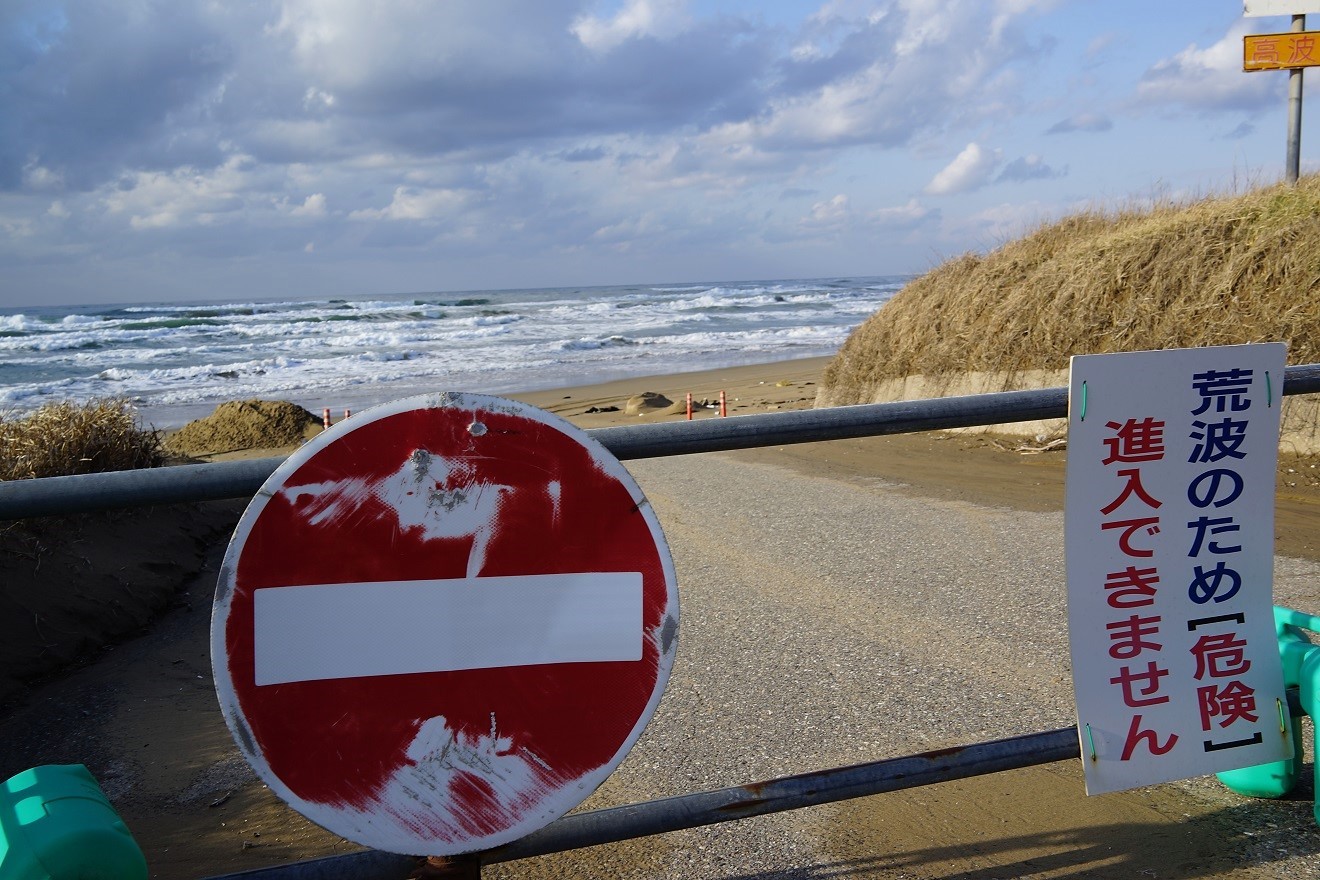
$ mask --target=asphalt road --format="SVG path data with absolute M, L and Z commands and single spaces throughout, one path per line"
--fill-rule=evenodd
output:
M 659 711 L 628 758 L 587 806 L 607 806 L 1067 726 L 1074 723 L 1068 655 L 1062 513 L 1038 513 L 915 497 L 873 480 L 814 478 L 725 454 L 630 462 L 629 467 L 656 509 L 676 560 L 682 616 L 677 662 Z M 1070 762 L 1006 774 L 993 785 L 998 804 L 964 804 L 959 798 L 985 797 L 973 786 L 941 794 L 881 796 L 486 868 L 488 877 L 818 877 L 852 875 L 895 877 L 1094 876 L 1309 876 L 1316 870 L 1320 840 L 1306 801 L 1267 804 L 1252 813 L 1210 779 L 1129 795 L 1083 798 L 1080 769 Z M 1280 594 L 1315 599 L 1320 567 L 1306 561 L 1280 560 Z M 930 838 L 952 851 L 934 859 L 891 850 Z M 1015 854 L 1002 841 L 1009 832 L 1025 839 Z M 857 825 L 890 828 L 879 836 L 853 833 Z

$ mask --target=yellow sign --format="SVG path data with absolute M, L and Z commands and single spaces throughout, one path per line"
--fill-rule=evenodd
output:
M 1316 66 L 1320 66 L 1320 32 L 1305 31 L 1273 34 L 1248 35 L 1244 37 L 1244 71 L 1289 69 Z

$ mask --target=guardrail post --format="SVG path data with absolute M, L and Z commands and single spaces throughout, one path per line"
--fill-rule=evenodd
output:
M 409 880 L 480 880 L 482 864 L 480 853 L 471 853 L 450 857 L 439 856 L 426 858 L 416 871 L 410 875 Z

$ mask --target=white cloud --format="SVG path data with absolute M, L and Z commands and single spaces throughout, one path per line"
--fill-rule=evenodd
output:
M 842 194 L 837 194 L 831 198 L 813 204 L 809 214 L 802 219 L 802 226 L 815 229 L 836 228 L 843 226 L 850 218 L 851 212 L 848 196 Z
M 691 20 L 687 13 L 685 0 L 630 0 L 609 20 L 590 15 L 584 15 L 576 19 L 571 26 L 572 33 L 588 48 L 600 52 L 609 51 L 630 40 L 645 37 L 668 39 L 682 32 L 690 26 Z
M 1054 217 L 1063 213 L 1072 206 L 1049 205 L 1038 202 L 1015 202 L 995 205 L 956 219 L 946 225 L 944 233 L 951 240 L 974 241 L 982 248 L 995 247 L 1028 233 Z
M 59 173 L 31 161 L 23 170 L 23 185 L 25 189 L 33 191 L 57 191 L 64 188 L 63 176 Z
M 818 22 L 847 21 L 862 21 L 875 22 L 886 14 L 885 4 L 872 0 L 827 0 L 817 11 L 810 16 L 810 20 Z
M 623 187 L 625 192 L 650 198 L 680 190 L 699 190 L 706 194 L 733 194 L 749 185 L 751 172 L 765 171 L 767 164 L 779 169 L 783 167 L 780 158 L 760 153 L 745 145 L 728 146 L 702 138 L 689 141 L 677 139 L 653 140 L 647 152 L 628 156 L 620 161 L 619 170 L 626 172 L 616 185 Z
M 127 215 L 131 226 L 135 231 L 193 225 L 210 225 L 226 215 L 234 215 L 244 207 L 244 196 L 254 185 L 251 158 L 236 155 L 219 168 L 207 171 L 186 167 L 166 172 L 140 172 L 126 177 L 119 186 L 105 189 L 101 197 L 102 205 L 109 214 Z
M 936 216 L 935 212 L 920 204 L 915 198 L 902 205 L 878 209 L 868 214 L 868 219 L 875 225 L 883 229 L 911 229 Z
M 1008 71 L 1012 65 L 1033 63 L 1042 53 L 1023 35 L 1022 21 L 1052 4 L 1035 0 L 1002 0 L 993 4 L 967 0 L 899 0 L 895 2 L 831 2 L 814 14 L 779 66 L 779 83 L 762 110 L 711 128 L 709 136 L 731 143 L 751 144 L 763 150 L 834 149 L 862 143 L 894 148 L 908 143 L 915 137 L 974 119 L 1000 119 L 1020 105 L 1022 89 L 1017 75 Z
M 1056 169 L 1047 164 L 1039 154 L 1029 154 L 1013 160 L 1006 165 L 996 178 L 994 182 L 1019 182 L 1033 180 L 1045 180 L 1066 176 L 1066 169 Z
M 1103 54 L 1121 40 L 1121 35 L 1118 31 L 1110 30 L 1101 33 L 1092 38 L 1086 47 L 1085 54 L 1088 59 L 1094 59 Z
M 15 217 L 0 213 L 0 229 L 10 238 L 23 238 L 33 235 L 35 231 L 35 227 L 31 220 L 25 217 Z
M 392 220 L 434 220 L 455 215 L 468 202 L 465 193 L 450 189 L 420 189 L 400 186 L 395 189 L 390 204 L 380 209 L 361 209 L 350 213 L 350 219 L 361 220 L 387 219 Z
M 303 108 L 309 112 L 332 109 L 336 102 L 335 95 L 314 87 L 309 87 L 304 95 Z
M 848 195 L 841 193 L 813 204 L 808 214 L 802 217 L 798 223 L 798 229 L 802 232 L 812 234 L 827 232 L 833 234 L 856 231 L 872 235 L 878 233 L 898 233 L 910 231 L 937 217 L 938 213 L 922 205 L 915 199 L 911 199 L 905 204 L 881 208 L 865 212 L 855 210 Z
M 1112 120 L 1104 114 L 1084 111 L 1060 121 L 1051 126 L 1046 133 L 1051 134 L 1078 132 L 1102 132 L 1111 130 L 1113 126 Z
M 306 198 L 302 204 L 291 209 L 290 214 L 294 216 L 317 218 L 326 216 L 327 210 L 327 203 L 326 196 L 322 193 L 314 193 Z
M 629 250 L 637 239 L 651 237 L 661 233 L 662 227 L 656 214 L 648 211 L 636 216 L 624 218 L 615 223 L 599 227 L 590 235 L 593 240 L 607 244 L 619 250 Z
M 1002 150 L 986 150 L 973 141 L 967 145 L 949 164 L 934 176 L 924 189 L 926 193 L 933 195 L 947 195 L 961 193 L 976 189 L 988 183 L 994 171 L 1001 161 Z
M 493 112 L 516 95 L 518 89 L 540 91 L 547 86 L 561 84 L 568 60 L 566 49 L 575 43 L 567 28 L 574 10 L 581 4 L 572 0 L 543 0 L 533 3 L 514 0 L 445 0 L 441 2 L 390 0 L 259 0 L 258 5 L 278 10 L 273 22 L 247 46 L 253 68 L 268 66 L 275 74 L 272 81 L 262 81 L 259 68 L 244 72 L 258 76 L 243 83 L 263 98 L 286 89 L 284 114 L 293 108 L 306 113 L 375 117 L 392 122 L 382 135 L 408 126 L 399 111 L 428 109 L 443 116 L 444 109 L 474 111 L 484 106 Z
M 89 190 L 129 168 L 160 169 L 215 162 L 217 136 L 199 137 L 193 128 L 224 87 L 224 73 L 234 62 L 233 46 L 224 31 L 228 25 L 243 31 L 250 23 L 252 5 L 230 11 L 226 5 L 191 1 L 122 3 L 89 0 L 77 3 L 12 2 L 0 4 L 0 42 L 5 63 L 0 66 L 0 91 L 5 95 L 4 122 L 0 124 L 0 190 L 17 188 Z M 58 17 L 59 27 L 46 29 L 33 44 L 34 13 L 48 25 Z
M 1259 112 L 1266 108 L 1271 92 L 1278 89 L 1281 79 L 1266 73 L 1245 73 L 1241 70 L 1243 37 L 1251 26 L 1246 20 L 1238 20 L 1222 39 L 1205 48 L 1191 44 L 1171 58 L 1162 59 L 1145 72 L 1137 86 L 1137 98 L 1140 103 L 1153 106 L 1180 105 L 1199 111 Z

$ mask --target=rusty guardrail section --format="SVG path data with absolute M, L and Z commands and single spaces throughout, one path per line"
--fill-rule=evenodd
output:
M 479 877 L 481 865 L 530 857 L 936 783 L 1075 758 L 1080 754 L 1076 731 L 1072 727 L 1059 729 L 618 807 L 569 815 L 519 840 L 496 849 L 447 860 L 430 860 L 371 851 L 291 863 L 232 874 L 214 880 L 391 880 L 412 876 Z M 598 429 L 587 432 L 622 460 L 1060 418 L 1067 415 L 1067 390 L 1049 389 L 845 407 L 699 421 Z M 282 457 L 251 461 L 8 482 L 0 482 L 0 520 L 64 514 L 135 506 L 250 497 L 283 461 Z M 1320 363 L 1288 367 L 1282 394 L 1320 393 Z
M 696 421 L 594 429 L 586 432 L 622 460 L 925 431 L 1066 416 L 1066 388 L 830 408 Z M 0 520 L 65 514 L 136 506 L 252 497 L 284 459 L 274 458 L 27 480 L 0 483 Z M 1320 391 L 1320 365 L 1315 365 L 1314 390 Z
M 728 450 L 1061 418 L 1067 415 L 1067 389 L 1061 388 L 839 407 L 698 421 L 595 429 L 586 432 L 622 460 Z M 275 458 L 6 482 L 0 482 L 0 521 L 138 506 L 251 497 L 284 459 Z M 1320 363 L 1287 367 L 1283 395 L 1320 393 Z

